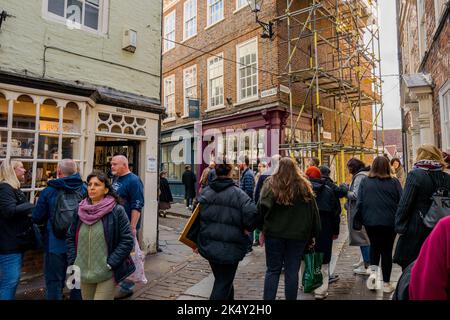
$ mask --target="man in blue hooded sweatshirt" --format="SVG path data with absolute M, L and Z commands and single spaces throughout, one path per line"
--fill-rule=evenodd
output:
M 77 164 L 71 159 L 64 159 L 58 163 L 57 170 L 57 179 L 48 181 L 48 185 L 41 193 L 32 214 L 32 218 L 35 223 L 46 224 L 46 230 L 44 234 L 45 252 L 44 270 L 46 289 L 46 300 L 62 300 L 63 296 L 63 290 L 65 283 L 67 264 L 67 250 L 65 238 L 57 237 L 53 229 L 53 221 L 58 204 L 57 202 L 62 200 L 68 193 L 75 193 L 81 200 L 86 194 L 86 188 L 78 171 Z

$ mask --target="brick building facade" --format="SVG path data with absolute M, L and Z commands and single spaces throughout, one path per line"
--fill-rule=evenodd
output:
M 414 162 L 415 151 L 420 144 L 427 143 L 434 144 L 445 151 L 450 150 L 450 38 L 450 5 L 448 0 L 397 0 L 399 51 L 399 58 L 401 78 L 401 106 L 403 110 L 403 128 L 406 139 L 405 143 L 406 147 L 405 161 L 410 165 Z
M 207 129 L 217 129 L 223 133 L 230 129 L 255 130 L 254 136 L 247 141 L 234 141 L 235 161 L 241 155 L 249 155 L 254 165 L 260 157 L 275 154 L 276 144 L 285 144 L 290 133 L 289 95 L 280 90 L 280 85 L 289 85 L 283 77 L 288 59 L 286 23 L 274 23 L 275 36 L 271 39 L 261 37 L 262 30 L 246 1 L 240 0 L 165 0 L 163 12 L 163 59 L 162 94 L 167 116 L 162 125 L 162 167 L 168 171 L 168 178 L 175 196 L 182 197 L 183 193 L 181 178 L 185 164 L 195 164 L 194 159 L 208 146 L 208 141 L 197 144 L 193 138 L 188 142 L 192 147 L 178 164 L 172 161 L 171 154 L 178 143 L 170 138 L 175 129 L 183 129 L 192 134 L 196 132 L 195 123 L 201 123 L 203 135 Z M 332 142 L 338 140 L 339 130 L 335 125 L 335 113 L 324 110 L 312 112 L 312 101 L 309 96 L 295 130 L 296 142 L 327 141 Z M 264 1 L 264 6 L 258 14 L 259 20 L 267 22 L 283 15 L 286 9 L 286 1 Z M 368 105 L 361 108 L 360 118 L 366 139 L 362 144 L 367 147 L 373 147 L 372 119 L 372 107 Z M 293 123 L 296 121 L 307 91 L 304 84 L 294 84 L 293 89 Z M 344 131 L 341 144 L 362 143 L 354 136 L 356 128 L 352 122 Z M 189 117 L 187 94 L 198 100 L 199 117 Z M 320 63 L 332 63 L 333 55 L 325 50 L 318 53 Z M 309 59 L 293 59 L 292 68 L 301 68 L 309 65 Z M 278 142 L 270 141 L 268 130 L 279 130 Z M 323 106 L 333 108 L 336 101 L 322 96 Z M 220 150 L 229 147 L 230 139 L 216 142 Z M 224 86 L 211 93 L 216 77 Z M 351 113 L 345 104 L 340 107 L 344 116 Z M 309 5 L 307 1 L 300 1 L 293 6 L 304 7 Z M 205 164 L 194 166 L 197 177 Z M 312 50 L 306 43 L 300 47 L 304 51 Z M 299 16 L 300 20 L 306 20 L 308 14 Z M 321 121 L 320 135 L 318 127 L 319 114 Z M 366 89 L 370 92 L 370 85 L 365 83 Z M 330 160 L 323 158 L 324 163 Z M 215 72 L 210 70 L 216 66 Z

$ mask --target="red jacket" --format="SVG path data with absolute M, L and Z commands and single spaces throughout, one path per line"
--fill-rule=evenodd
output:
M 450 300 L 450 216 L 440 220 L 426 240 L 421 248 L 420 253 L 411 271 L 411 278 L 409 288 L 409 295 L 411 300 Z

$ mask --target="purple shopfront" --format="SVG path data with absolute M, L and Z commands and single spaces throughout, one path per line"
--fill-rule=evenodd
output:
M 202 157 L 201 162 L 198 166 L 199 175 L 208 166 L 209 158 L 216 161 L 225 157 L 235 163 L 241 163 L 246 156 L 248 156 L 253 167 L 255 170 L 258 161 L 268 161 L 271 156 L 279 153 L 278 147 L 280 143 L 284 143 L 285 135 L 284 130 L 288 116 L 288 112 L 283 108 L 265 109 L 239 114 L 235 114 L 202 121 L 202 126 L 201 130 L 203 139 L 201 153 L 197 155 Z

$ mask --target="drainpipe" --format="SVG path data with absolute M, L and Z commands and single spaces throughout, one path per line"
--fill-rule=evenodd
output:
M 160 113 L 158 117 L 158 127 L 157 158 L 157 162 L 158 166 L 157 171 L 157 190 L 161 189 L 160 188 L 160 182 L 161 160 L 161 129 L 162 113 Z M 160 104 L 162 104 L 162 68 L 163 64 L 162 63 L 162 45 L 163 11 L 163 1 L 161 1 L 161 13 L 160 28 L 161 32 L 160 45 L 160 87 L 159 92 Z M 162 251 L 159 247 L 159 192 L 157 192 L 157 226 L 156 247 L 156 251 L 160 252 Z

